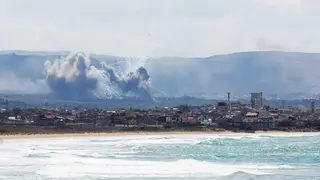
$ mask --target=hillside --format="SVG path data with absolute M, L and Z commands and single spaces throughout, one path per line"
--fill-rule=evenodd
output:
M 191 58 L 187 59 L 174 57 L 157 59 L 153 61 L 147 66 L 153 81 L 153 85 L 155 85 L 160 89 L 170 94 L 180 94 L 185 93 L 189 94 L 196 93 L 203 93 L 210 94 L 218 92 L 221 93 L 229 91 L 236 93 L 247 93 L 251 91 L 263 91 L 269 93 L 284 93 L 282 94 L 302 92 L 303 93 L 315 93 L 320 91 L 320 83 L 316 80 L 320 73 L 318 70 L 320 63 L 320 54 L 297 53 L 281 52 L 244 52 L 225 55 L 214 56 L 205 58 Z
M 171 96 L 180 96 L 185 94 L 192 95 L 210 95 L 222 93 L 229 91 L 235 93 L 247 93 L 253 91 L 262 91 L 270 94 L 275 93 L 283 94 L 296 93 L 315 93 L 320 92 L 320 82 L 316 80 L 320 73 L 318 70 L 320 63 L 320 54 L 288 52 L 242 52 L 231 54 L 214 56 L 203 58 L 190 58 L 166 57 L 155 59 L 150 59 L 146 66 L 151 78 L 151 90 L 159 94 Z M 58 58 L 66 54 L 66 52 L 56 53 L 34 52 L 13 52 L 8 53 L 0 52 L 0 91 L 11 92 L 17 91 L 27 93 L 41 93 L 49 91 L 45 84 L 43 72 L 44 62 Z M 90 55 L 95 61 L 100 60 L 112 64 L 119 61 L 124 61 L 125 58 L 101 55 Z

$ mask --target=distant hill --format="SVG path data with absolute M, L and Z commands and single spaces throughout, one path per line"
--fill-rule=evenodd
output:
M 320 83 L 318 80 L 320 73 L 318 69 L 320 66 L 320 54 L 282 52 L 281 52 L 245 52 L 223 55 L 213 56 L 205 58 L 178 58 L 174 57 L 162 58 L 151 61 L 147 67 L 153 80 L 153 84 L 169 94 L 178 94 L 187 93 L 185 94 L 200 93 L 211 94 L 217 92 L 223 93 L 229 91 L 236 93 L 247 93 L 253 91 L 261 91 L 269 93 L 279 93 L 281 94 L 302 92 L 303 93 L 313 93 L 320 92 Z
M 146 67 L 152 79 L 152 90 L 169 96 L 196 95 L 211 95 L 217 93 L 224 93 L 228 91 L 235 93 L 248 93 L 252 91 L 262 91 L 266 93 L 277 93 L 281 94 L 298 93 L 316 93 L 320 92 L 320 82 L 318 81 L 320 62 L 320 54 L 292 52 L 243 52 L 237 53 L 200 58 L 192 58 L 166 57 L 154 59 L 149 59 Z M 28 93 L 41 93 L 48 90 L 43 80 L 43 65 L 46 60 L 52 60 L 68 54 L 68 52 L 39 52 L 17 51 L 0 51 L 0 91 L 16 91 Z M 113 64 L 119 61 L 125 61 L 125 58 L 121 57 L 91 54 L 91 58 Z

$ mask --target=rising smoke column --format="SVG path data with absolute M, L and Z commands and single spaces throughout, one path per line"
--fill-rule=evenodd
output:
M 149 90 L 150 84 L 150 77 L 147 71 L 144 67 L 140 67 L 133 74 L 132 72 L 127 75 L 122 81 L 120 84 L 121 88 L 125 93 L 132 92 L 139 92 L 141 98 L 145 99 L 149 99 L 151 98 L 150 93 L 150 88 Z
M 128 74 L 124 74 L 123 72 L 118 71 L 112 67 L 108 66 L 108 65 L 103 63 L 103 71 L 104 73 L 108 78 L 111 84 L 115 86 L 121 93 L 125 95 L 132 94 L 142 99 L 149 100 L 151 99 L 150 91 L 149 86 L 150 88 L 150 77 L 147 71 L 144 67 L 140 67 L 134 72 L 129 72 Z
M 68 55 L 64 60 L 56 60 L 52 62 L 49 61 L 45 62 L 44 69 L 44 73 L 46 77 L 46 82 L 54 95 L 60 98 L 67 99 L 80 100 L 96 98 L 117 98 L 127 96 L 128 94 L 132 94 L 137 97 L 148 100 L 151 98 L 149 90 L 150 78 L 147 70 L 143 67 L 138 68 L 136 71 L 125 74 L 106 64 L 101 62 L 98 65 L 94 66 L 89 58 L 80 53 Z
M 85 99 L 89 99 L 93 98 L 92 92 L 95 90 L 98 83 L 98 79 L 94 75 L 98 73 L 97 69 L 91 66 L 90 60 L 81 54 L 72 54 L 68 56 L 63 60 L 56 60 L 52 62 L 46 61 L 44 65 L 44 73 L 46 77 L 46 81 L 52 92 L 56 96 L 60 98 L 67 99 L 72 99 L 76 100 Z

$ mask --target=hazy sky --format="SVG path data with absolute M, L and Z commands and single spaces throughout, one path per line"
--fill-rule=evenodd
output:
M 9 50 L 13 49 L 34 50 L 65 50 L 90 52 L 126 56 L 207 56 L 238 51 L 269 50 L 320 52 L 320 24 L 317 19 L 320 15 L 320 0 L 315 0 L 0 0 L 0 49 Z

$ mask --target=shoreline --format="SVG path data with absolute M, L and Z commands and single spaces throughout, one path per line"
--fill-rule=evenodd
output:
M 185 135 L 194 134 L 232 134 L 235 132 L 229 131 L 114 131 L 112 132 L 84 132 L 64 133 L 60 132 L 56 133 L 41 133 L 27 134 L 23 133 L 9 134 L 0 134 L 0 139 L 5 140 L 15 139 L 36 138 L 68 138 L 79 137 L 83 138 L 88 137 L 98 137 L 119 136 L 124 136 L 145 135 L 180 135 L 187 134 Z
M 126 131 L 114 131 L 112 132 L 86 132 L 64 133 L 60 132 L 56 133 L 42 133 L 26 134 L 22 133 L 10 134 L 0 134 L 0 142 L 4 140 L 26 139 L 51 138 L 78 138 L 99 137 L 122 136 L 129 136 L 142 135 L 146 136 L 151 135 L 193 135 L 191 134 L 198 135 L 202 134 L 211 135 L 209 134 L 216 135 L 224 135 L 247 134 L 270 134 L 278 135 L 291 134 L 319 134 L 320 136 L 320 132 L 307 132 L 285 131 L 256 131 L 253 133 L 244 132 L 222 131 L 134 131 L 130 132 Z

